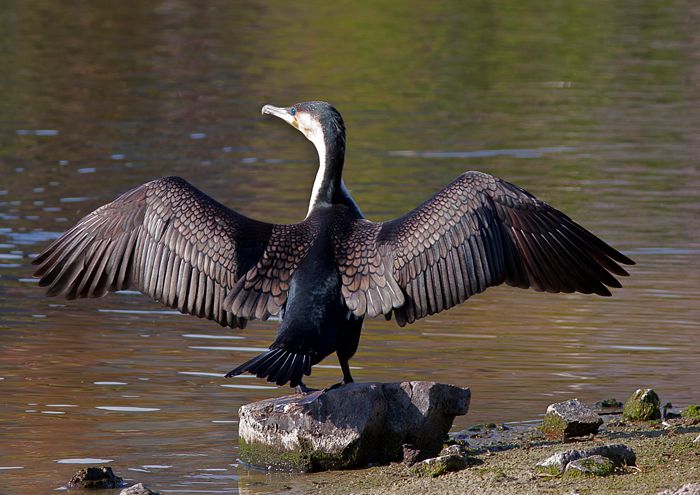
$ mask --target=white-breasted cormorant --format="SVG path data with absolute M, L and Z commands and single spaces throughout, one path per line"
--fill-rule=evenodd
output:
M 134 288 L 182 312 L 216 321 L 224 326 L 243 328 L 249 319 L 266 319 L 273 314 L 282 317 L 279 333 L 269 350 L 233 370 L 227 376 L 249 372 L 282 386 L 288 382 L 305 390 L 302 377 L 310 374 L 312 366 L 336 351 L 346 383 L 352 381 L 348 363 L 358 347 L 363 317 L 383 315 L 402 326 L 454 306 L 489 287 L 503 284 L 549 292 L 581 292 L 610 296 L 609 287 L 622 287 L 613 275 L 629 275 L 620 265 L 634 262 L 560 212 L 513 184 L 480 172 L 466 172 L 421 205 L 399 218 L 385 222 L 366 221 L 342 181 L 346 133 L 340 112 L 326 102 L 304 102 L 285 108 L 264 105 L 262 113 L 277 116 L 302 132 L 316 147 L 320 161 L 306 218 L 300 223 L 287 225 L 271 224 L 250 219 L 218 203 L 179 177 L 167 177 L 141 185 L 91 213 L 53 243 L 34 260 L 41 286 L 48 286 L 48 294 L 74 298 L 103 296 L 112 291 Z

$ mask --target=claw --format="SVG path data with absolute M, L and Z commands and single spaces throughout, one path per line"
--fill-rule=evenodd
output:
M 319 389 L 316 389 L 310 388 L 303 384 L 303 382 L 301 383 L 295 387 L 295 390 L 297 394 L 308 394 L 310 393 L 319 391 Z

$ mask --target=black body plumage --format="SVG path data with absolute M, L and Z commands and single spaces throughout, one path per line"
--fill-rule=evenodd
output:
M 70 298 L 101 297 L 111 291 L 135 288 L 154 299 L 186 313 L 216 321 L 224 326 L 243 328 L 249 319 L 266 319 L 275 314 L 282 318 L 279 334 L 269 351 L 232 370 L 228 376 L 249 372 L 280 385 L 303 386 L 302 377 L 311 373 L 311 367 L 336 351 L 343 371 L 343 382 L 352 381 L 348 362 L 357 349 L 364 316 L 393 318 L 402 326 L 460 303 L 491 286 L 503 284 L 549 292 L 581 292 L 610 296 L 609 287 L 622 287 L 614 276 L 628 275 L 620 265 L 634 262 L 561 213 L 517 186 L 487 174 L 468 171 L 411 212 L 395 220 L 379 223 L 366 220 L 341 183 L 346 132 L 339 112 L 325 102 L 307 102 L 285 109 L 267 106 L 262 109 L 287 121 L 306 135 L 317 147 L 321 160 L 306 220 L 296 224 L 280 225 L 252 220 L 216 202 L 181 178 L 169 177 L 146 183 L 87 215 L 34 260 L 41 286 L 48 287 L 48 295 Z

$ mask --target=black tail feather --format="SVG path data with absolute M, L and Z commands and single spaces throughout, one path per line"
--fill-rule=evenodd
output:
M 276 348 L 263 353 L 248 361 L 226 374 L 226 377 L 231 377 L 239 375 L 246 372 L 253 374 L 260 378 L 267 378 L 267 381 L 281 386 L 289 382 L 291 387 L 296 387 L 302 383 L 303 374 L 309 375 L 311 371 L 311 359 L 310 355 L 294 353 L 280 348 Z

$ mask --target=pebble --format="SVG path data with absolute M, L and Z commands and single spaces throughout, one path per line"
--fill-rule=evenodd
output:
M 160 495 L 160 492 L 154 492 L 147 487 L 142 484 L 144 483 L 138 483 L 122 490 L 118 495 Z

